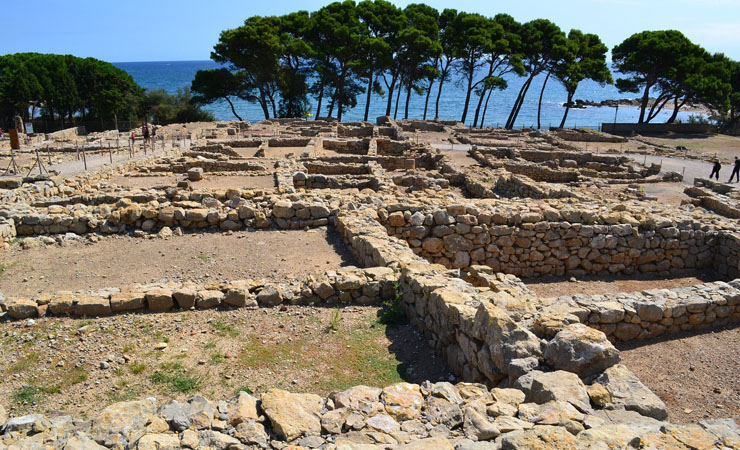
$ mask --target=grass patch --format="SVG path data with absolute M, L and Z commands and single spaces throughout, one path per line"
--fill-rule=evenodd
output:
M 10 373 L 21 373 L 34 367 L 39 361 L 39 354 L 31 352 L 25 355 L 18 360 L 14 363 L 8 369 Z
M 225 361 L 225 357 L 223 354 L 219 353 L 215 353 L 211 355 L 210 364 L 212 365 L 216 365 L 221 364 Z
M 328 349 L 324 349 L 325 353 L 331 355 L 331 359 L 324 363 L 329 367 L 316 382 L 316 386 L 326 392 L 344 390 L 355 385 L 362 384 L 372 386 L 384 386 L 405 381 L 401 364 L 387 348 L 385 340 L 387 325 L 381 324 L 374 324 L 370 326 L 361 323 L 360 326 L 341 334 L 342 338 Z
M 213 328 L 216 332 L 216 334 L 222 337 L 230 337 L 234 338 L 240 335 L 240 332 L 233 326 L 229 324 L 225 323 L 221 321 L 216 321 L 211 324 Z
M 210 261 L 214 259 L 214 257 L 213 255 L 209 255 L 204 253 L 201 253 L 196 256 L 195 257 L 205 264 L 210 262 Z
M 212 341 L 208 342 L 204 345 L 205 350 L 206 349 L 215 349 L 216 347 L 216 343 Z
M 61 388 L 66 388 L 71 386 L 77 384 L 87 381 L 88 377 L 88 374 L 84 368 L 80 367 L 74 367 L 69 370 L 63 374 L 59 380 L 58 386 Z
M 271 343 L 267 342 L 263 344 L 261 339 L 254 335 L 247 337 L 247 344 L 244 351 L 239 356 L 239 362 L 243 365 L 248 367 L 257 368 L 273 366 L 286 363 L 301 356 L 303 346 L 303 342 L 297 341 L 286 343 Z
M 254 392 L 247 386 L 245 385 L 240 387 L 235 390 L 234 394 L 238 396 L 239 392 L 244 392 L 250 395 L 254 395 Z
M 162 363 L 159 370 L 152 374 L 150 378 L 153 383 L 161 385 L 170 390 L 182 393 L 187 393 L 198 390 L 202 384 L 202 379 L 185 370 L 181 362 L 169 362 L 167 363 Z
M 378 320 L 381 324 L 388 325 L 400 325 L 408 323 L 408 319 L 402 306 L 403 296 L 398 282 L 394 282 L 394 288 L 395 294 L 393 298 L 388 300 L 383 300 L 383 308 L 380 313 Z
M 131 364 L 130 369 L 131 373 L 137 375 L 143 373 L 146 369 L 146 364 L 142 362 L 139 363 Z
M 12 399 L 19 404 L 26 404 L 36 402 L 45 394 L 54 394 L 60 392 L 60 388 L 57 386 L 48 386 L 25 385 L 13 392 Z
M 15 263 L 5 264 L 0 264 L 0 277 L 2 277 L 6 271 L 10 269 L 16 265 L 17 263 L 13 262 Z

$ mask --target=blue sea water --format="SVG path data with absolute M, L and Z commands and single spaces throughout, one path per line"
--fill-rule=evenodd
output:
M 146 89 L 163 89 L 173 94 L 180 88 L 189 87 L 197 70 L 219 68 L 218 64 L 210 60 L 200 61 L 144 62 L 122 62 L 113 64 L 128 72 L 140 86 Z M 607 107 L 591 107 L 584 109 L 571 109 L 566 122 L 566 127 L 599 127 L 601 123 L 614 121 L 617 112 L 616 122 L 636 122 L 639 116 L 639 108 L 622 106 L 618 109 Z M 509 75 L 508 80 L 509 88 L 492 94 L 486 115 L 486 126 L 504 126 L 524 78 Z M 541 122 L 543 127 L 558 126 L 564 111 L 563 104 L 567 97 L 565 90 L 559 83 L 551 78 L 548 83 L 543 98 Z M 445 120 L 460 120 L 464 106 L 465 89 L 456 83 L 454 79 L 445 83 L 440 102 L 440 119 Z M 586 79 L 579 86 L 575 99 L 597 101 L 625 98 L 634 98 L 637 94 L 622 94 L 613 86 L 603 86 Z M 516 127 L 537 125 L 537 104 L 544 77 L 540 76 L 533 81 L 516 123 Z M 236 99 L 234 103 L 238 114 L 245 120 L 256 122 L 265 118 L 259 105 Z M 220 120 L 235 120 L 230 108 L 224 100 L 205 107 Z M 409 118 L 423 118 L 425 97 L 412 93 L 409 108 Z M 387 99 L 374 94 L 371 103 L 369 121 L 385 114 Z M 357 107 L 344 114 L 343 121 L 359 121 L 364 117 L 365 95 L 360 95 Z M 477 98 L 472 98 L 466 121 L 466 125 L 472 125 Z M 434 86 L 427 118 L 434 118 L 434 102 L 438 86 Z M 402 92 L 398 112 L 398 119 L 404 116 L 405 94 Z M 653 121 L 658 122 L 666 121 L 672 112 L 664 111 Z M 687 121 L 692 114 L 680 112 L 677 119 Z M 327 113 L 327 102 L 323 101 L 322 116 Z M 314 113 L 316 108 L 316 100 L 312 99 Z

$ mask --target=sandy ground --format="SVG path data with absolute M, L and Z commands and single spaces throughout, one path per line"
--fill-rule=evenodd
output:
M 218 176 L 206 174 L 204 179 L 196 182 L 190 182 L 194 189 L 250 188 L 255 189 L 271 189 L 276 187 L 275 179 L 273 175 L 258 176 Z M 161 186 L 176 186 L 179 181 L 186 178 L 182 176 L 131 177 L 122 176 L 116 176 L 108 180 L 108 183 L 128 188 L 142 188 L 146 189 Z
M 359 384 L 384 386 L 405 380 L 411 382 L 448 380 L 450 375 L 441 359 L 434 356 L 421 337 L 410 325 L 386 326 L 378 322 L 379 307 L 320 308 L 287 306 L 283 308 L 191 311 L 163 313 L 127 314 L 87 321 L 69 318 L 47 318 L 28 328 L 17 322 L 0 323 L 0 341 L 3 347 L 3 357 L 0 361 L 0 403 L 12 413 L 63 411 L 78 416 L 89 416 L 113 402 L 156 396 L 161 403 L 173 397 L 181 401 L 199 393 L 213 400 L 231 398 L 240 388 L 258 393 L 274 387 L 323 395 Z M 164 342 L 166 349 L 156 351 L 155 346 Z
M 688 333 L 642 342 L 621 348 L 622 362 L 628 367 L 655 393 L 667 404 L 671 422 L 692 423 L 711 418 L 732 418 L 740 424 L 740 332 L 740 328 L 736 327 L 701 333 Z
M 0 274 L 1 293 L 11 296 L 33 295 L 37 293 L 125 286 L 134 283 L 144 283 L 162 280 L 205 280 L 209 281 L 264 278 L 278 280 L 303 278 L 307 275 L 354 264 L 351 254 L 335 232 L 321 228 L 307 231 L 243 231 L 231 233 L 198 233 L 164 239 L 152 239 L 127 237 L 107 237 L 94 244 L 75 243 L 64 247 L 50 246 L 23 250 L 17 244 L 0 256 L 0 263 L 5 269 Z
M 577 294 L 592 295 L 637 292 L 650 289 L 671 289 L 696 285 L 717 280 L 709 273 L 698 273 L 691 276 L 666 278 L 653 275 L 643 274 L 616 276 L 593 276 L 579 277 L 576 282 L 569 281 L 570 277 L 542 277 L 523 280 L 527 287 L 541 297 L 548 298 Z
M 290 153 L 296 158 L 300 157 L 302 153 L 306 152 L 313 153 L 313 146 L 307 146 L 305 147 L 268 147 L 265 153 L 265 158 L 286 158 Z M 259 149 L 256 147 L 246 147 L 242 148 L 234 148 L 241 158 L 250 158 L 255 157 L 255 155 Z

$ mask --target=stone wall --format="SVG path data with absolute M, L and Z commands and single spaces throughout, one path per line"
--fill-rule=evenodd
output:
M 561 315 L 564 310 L 578 317 L 580 321 L 605 333 L 610 340 L 617 342 L 626 342 L 652 338 L 668 334 L 676 334 L 683 331 L 711 329 L 740 321 L 740 278 L 729 283 L 719 282 L 673 289 L 654 289 L 631 293 L 608 294 L 595 296 L 578 295 L 559 297 L 553 305 L 548 305 L 534 327 L 544 335 L 550 334 L 547 324 L 553 314 L 547 311 L 556 311 Z
M 118 288 L 105 288 L 92 291 L 66 292 L 39 294 L 33 297 L 9 297 L 0 302 L 0 309 L 16 320 L 41 317 L 49 315 L 86 317 L 105 316 L 117 313 L 146 311 L 161 312 L 173 309 L 206 309 L 220 307 L 243 307 L 274 306 L 282 304 L 300 305 L 319 304 L 350 304 L 373 305 L 394 297 L 397 276 L 392 269 L 383 267 L 363 269 L 348 267 L 325 273 L 321 276 L 304 281 L 288 281 L 280 283 L 272 283 L 261 280 L 236 280 L 228 282 L 203 284 L 175 282 L 129 286 L 122 290 Z
M 322 145 L 324 149 L 334 151 L 343 154 L 367 155 L 370 141 L 370 139 L 356 140 L 334 140 L 325 138 Z
M 398 205 L 390 205 L 387 209 L 379 210 L 379 219 L 387 228 L 390 235 L 406 240 L 414 252 L 432 262 L 455 268 L 464 268 L 474 264 L 485 264 L 498 271 L 524 277 L 547 275 L 575 275 L 609 273 L 659 272 L 668 273 L 684 269 L 699 269 L 712 267 L 717 234 L 707 225 L 694 221 L 675 222 L 667 218 L 639 221 L 627 213 L 616 212 L 601 216 L 582 210 L 548 210 L 543 213 L 511 214 L 492 214 L 476 208 L 456 205 L 434 210 L 416 210 Z

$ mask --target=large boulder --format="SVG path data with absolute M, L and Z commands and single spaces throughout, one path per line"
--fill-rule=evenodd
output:
M 549 450 L 577 450 L 575 437 L 562 427 L 546 426 L 536 426 L 531 429 L 511 432 L 503 436 L 500 441 L 500 450 L 532 450 L 536 449 Z
M 527 401 L 542 404 L 553 401 L 562 401 L 570 403 L 581 411 L 586 412 L 591 410 L 588 393 L 584 384 L 578 376 L 573 373 L 564 371 L 546 372 L 548 373 L 535 371 L 533 376 L 530 390 L 526 394 Z
M 137 444 L 137 450 L 176 450 L 182 448 L 180 444 L 180 440 L 177 434 L 171 434 L 157 433 L 155 434 L 147 434 L 140 439 Z
M 20 320 L 38 316 L 38 306 L 36 302 L 30 299 L 18 298 L 11 299 L 8 299 L 5 304 L 9 316 L 14 319 Z
M 107 447 L 117 446 L 125 449 L 129 444 L 145 427 L 155 414 L 156 401 L 153 397 L 142 401 L 120 402 L 107 407 L 92 419 L 89 435 L 98 443 Z
M 668 416 L 665 404 L 649 389 L 640 381 L 638 377 L 625 366 L 621 364 L 617 364 L 607 369 L 596 381 L 604 386 L 611 395 L 612 401 L 614 405 L 620 406 L 629 411 L 635 411 L 642 415 L 650 417 L 659 420 L 666 420 Z
M 619 352 L 611 343 L 603 332 L 599 331 L 580 323 L 576 323 L 568 326 L 559 332 L 545 347 L 544 355 L 546 363 L 556 369 L 563 370 L 575 373 L 581 377 L 591 376 L 602 372 L 620 361 Z
M 358 385 L 350 388 L 342 392 L 334 393 L 330 396 L 337 408 L 345 408 L 362 413 L 368 416 L 377 414 L 384 411 L 383 405 L 380 401 L 381 389 L 362 385 Z
M 517 324 L 504 310 L 488 302 L 483 302 L 478 308 L 474 319 L 473 332 L 475 337 L 487 343 L 494 365 L 503 373 L 508 373 L 509 363 L 514 359 L 532 357 L 541 358 L 541 342 L 533 333 Z
M 217 415 L 217 405 L 200 396 L 194 396 L 184 403 L 174 401 L 162 407 L 159 412 L 160 416 L 170 423 L 171 427 L 178 431 L 182 431 L 192 427 L 196 429 L 201 429 L 210 428 L 213 420 Z
M 323 398 L 313 394 L 295 394 L 279 389 L 272 389 L 262 395 L 262 408 L 269 419 L 277 436 L 281 439 L 287 441 L 292 441 L 304 435 L 316 435 L 321 433 L 320 413 L 324 405 Z
M 199 181 L 203 179 L 203 169 L 199 167 L 195 167 L 190 169 L 187 171 L 187 176 L 188 180 L 193 181 Z
M 399 383 L 383 388 L 381 399 L 385 406 L 386 412 L 397 420 L 402 421 L 413 419 L 420 414 L 422 405 L 424 400 L 418 385 L 407 383 Z

